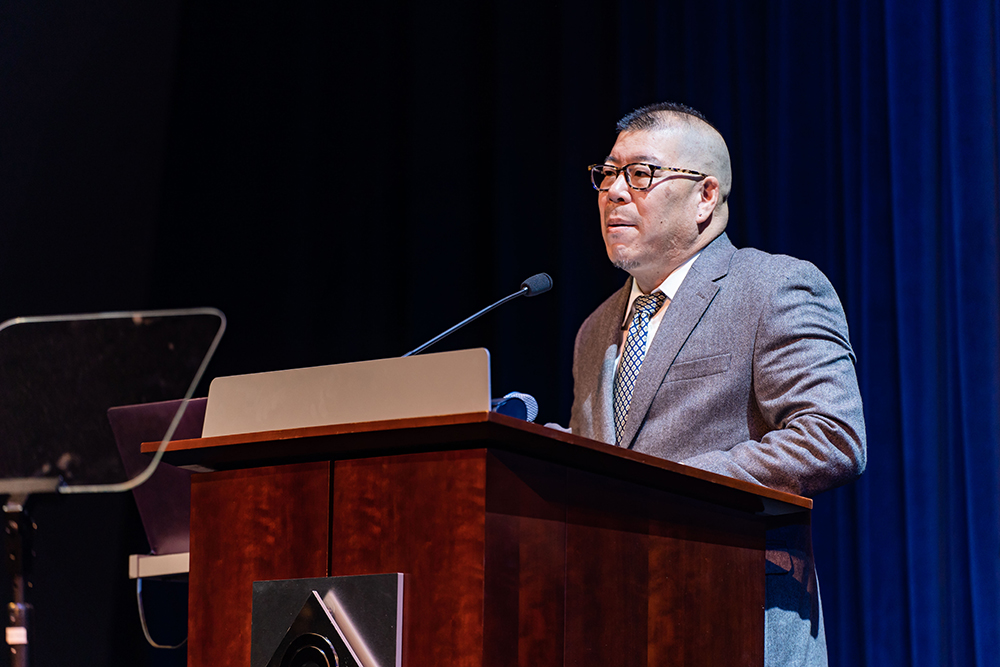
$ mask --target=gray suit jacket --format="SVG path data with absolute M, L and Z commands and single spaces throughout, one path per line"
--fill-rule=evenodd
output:
M 724 232 L 701 252 L 666 311 L 637 377 L 622 445 L 641 452 L 808 497 L 855 479 L 864 470 L 866 454 L 863 414 L 845 316 L 836 293 L 824 275 L 809 262 L 748 249 L 736 250 Z M 826 664 L 818 588 L 813 567 L 808 525 L 792 525 L 768 531 L 768 607 L 766 628 L 767 664 Z M 615 366 L 631 281 L 588 316 L 578 332 L 574 354 L 574 401 L 570 425 L 574 433 L 614 444 L 612 401 Z

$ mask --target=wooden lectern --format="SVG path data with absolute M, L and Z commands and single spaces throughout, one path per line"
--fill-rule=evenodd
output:
M 249 666 L 252 581 L 405 572 L 403 664 L 412 667 L 743 665 L 758 667 L 763 663 L 765 530 L 770 517 L 810 510 L 810 500 L 643 455 L 493 413 L 478 413 L 306 428 L 172 442 L 165 461 L 215 471 L 193 476 L 192 495 L 188 665 L 192 667 Z

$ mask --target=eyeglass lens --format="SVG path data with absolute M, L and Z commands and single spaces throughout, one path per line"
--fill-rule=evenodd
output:
M 630 164 L 624 168 L 627 184 L 635 189 L 644 189 L 649 187 L 652 179 L 652 171 L 644 164 Z M 595 186 L 602 190 L 607 190 L 612 186 L 618 175 L 618 169 L 608 165 L 596 165 L 592 171 L 592 180 Z

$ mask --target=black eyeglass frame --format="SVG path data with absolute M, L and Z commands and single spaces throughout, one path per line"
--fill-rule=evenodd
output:
M 710 175 L 693 170 L 666 166 L 662 166 L 649 163 L 632 163 L 619 167 L 602 163 L 588 166 L 592 184 L 596 191 L 603 192 L 610 190 L 611 185 L 604 189 L 598 185 L 597 177 L 598 169 L 614 171 L 614 177 L 612 184 L 617 180 L 619 174 L 624 173 L 627 186 L 636 191 L 645 191 L 651 188 L 654 184 L 652 180 L 658 170 L 668 171 L 684 175 L 695 176 L 701 178 L 706 178 Z M 650 169 L 650 184 L 644 187 L 637 187 L 632 184 L 629 167 L 642 166 Z M 602 172 L 601 178 L 602 182 L 606 176 Z

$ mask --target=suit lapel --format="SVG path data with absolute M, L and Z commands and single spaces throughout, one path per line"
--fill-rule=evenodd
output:
M 623 446 L 631 447 L 656 394 L 676 356 L 699 322 L 719 290 L 716 282 L 727 274 L 730 261 L 735 249 L 724 232 L 706 247 L 692 266 L 664 315 L 656 334 L 650 345 L 637 377 L 629 410 L 629 416 L 622 438 Z

